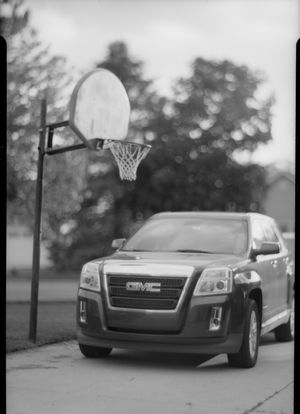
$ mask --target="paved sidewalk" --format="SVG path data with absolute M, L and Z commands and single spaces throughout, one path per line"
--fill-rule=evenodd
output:
M 76 299 L 77 290 L 79 281 L 79 276 L 78 280 L 74 279 L 66 279 L 62 280 L 56 279 L 51 280 L 47 279 L 40 279 L 39 286 L 39 301 L 75 301 Z M 31 279 L 6 279 L 6 302 L 26 302 L 30 301 L 31 287 Z

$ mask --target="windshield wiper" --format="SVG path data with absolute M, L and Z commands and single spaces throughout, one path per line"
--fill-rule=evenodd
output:
M 193 249 L 180 249 L 176 250 L 176 252 L 191 253 L 199 253 L 210 254 L 214 254 L 215 252 L 203 250 Z
M 123 249 L 119 251 L 126 252 L 152 252 L 152 250 L 136 249 Z
M 193 249 L 180 249 L 173 251 L 175 250 L 160 250 L 156 251 L 152 250 L 136 249 L 120 249 L 120 252 L 175 252 L 190 253 L 194 253 L 213 254 L 221 254 L 223 253 L 203 250 Z

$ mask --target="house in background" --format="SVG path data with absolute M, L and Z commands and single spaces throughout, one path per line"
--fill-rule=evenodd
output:
M 20 271 L 26 271 L 31 270 L 32 266 L 33 244 L 33 235 L 31 230 L 26 226 L 16 222 L 7 225 L 7 233 L 6 256 L 6 268 L 9 273 L 12 273 Z M 46 247 L 44 243 L 41 243 L 40 258 L 40 268 L 46 268 L 50 267 L 52 263 L 48 258 L 48 252 Z
M 295 232 L 295 175 L 290 172 L 273 169 L 269 171 L 268 187 L 263 204 L 265 214 L 269 215 L 275 219 L 283 232 Z

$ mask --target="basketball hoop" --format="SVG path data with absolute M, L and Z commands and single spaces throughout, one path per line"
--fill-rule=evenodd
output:
M 109 149 L 113 155 L 118 165 L 120 178 L 124 180 L 134 181 L 136 178 L 137 169 L 140 163 L 146 156 L 151 148 L 151 146 L 127 141 L 125 139 L 127 135 L 130 113 L 130 102 L 126 91 L 120 80 L 111 72 L 103 68 L 99 68 L 88 73 L 81 78 L 76 85 L 71 96 L 70 105 L 69 126 L 90 149 Z
M 120 80 L 111 72 L 105 69 L 99 68 L 84 75 L 76 84 L 70 99 L 68 120 L 47 124 L 47 102 L 43 98 L 41 106 L 41 119 L 39 132 L 38 161 L 36 188 L 35 213 L 35 225 L 33 239 L 33 252 L 32 269 L 30 315 L 29 339 L 36 342 L 38 294 L 40 263 L 40 235 L 42 204 L 43 168 L 44 154 L 52 155 L 85 148 L 93 150 L 110 149 L 117 163 L 121 180 L 127 180 L 132 181 L 136 179 L 137 169 L 140 163 L 146 156 L 151 148 L 150 145 L 141 144 L 124 141 L 127 135 L 130 112 L 130 102 L 126 91 Z M 54 129 L 69 126 L 83 143 L 52 148 Z
M 119 169 L 119 173 L 121 180 L 127 180 L 132 181 L 136 180 L 137 169 L 140 163 L 147 155 L 151 148 L 151 146 L 149 145 L 123 141 L 109 140 L 105 140 L 102 148 L 110 150 L 114 158 L 117 163 Z

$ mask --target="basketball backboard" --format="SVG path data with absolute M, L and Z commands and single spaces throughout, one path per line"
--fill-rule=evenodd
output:
M 76 85 L 71 96 L 70 103 L 69 126 L 90 149 L 109 149 L 114 157 L 119 169 L 120 178 L 123 180 L 135 180 L 138 166 L 148 153 L 151 147 L 150 145 L 126 141 L 130 114 L 130 103 L 125 89 L 123 85 L 116 75 L 105 69 L 101 68 L 92 71 L 83 76 Z M 99 147 L 91 144 L 94 139 L 102 141 Z
M 119 79 L 111 72 L 103 68 L 99 68 L 88 73 L 81 78 L 76 85 L 71 96 L 70 105 L 69 124 L 71 128 L 88 147 L 89 145 L 89 140 L 96 138 L 105 139 L 124 140 L 127 134 L 130 114 L 130 103 L 125 88 Z

